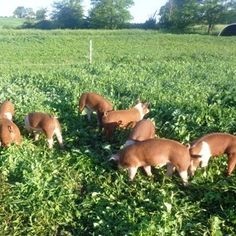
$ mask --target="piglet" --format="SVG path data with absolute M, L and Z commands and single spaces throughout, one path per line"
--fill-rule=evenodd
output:
M 179 174 L 182 179 L 184 185 L 188 185 L 188 169 L 190 165 L 190 159 L 189 150 L 187 147 L 176 141 L 167 139 L 149 139 L 149 140 L 138 142 L 123 149 L 119 153 L 114 155 L 113 158 L 118 162 L 118 166 L 122 168 L 127 168 L 129 172 L 129 179 L 133 180 L 139 167 L 143 167 L 148 176 L 152 176 L 151 170 L 151 166 L 162 166 L 167 165 L 167 174 L 171 176 L 175 168 L 176 168 Z
M 128 139 L 124 145 L 124 147 L 131 145 L 137 142 L 144 141 L 146 140 L 155 138 L 155 126 L 153 122 L 151 120 L 147 119 L 143 119 L 143 120 L 137 122 L 137 123 L 131 132 Z
M 91 120 L 91 115 L 94 110 L 97 114 L 97 117 L 100 130 L 102 127 L 102 117 L 104 113 L 105 112 L 110 111 L 114 108 L 113 107 L 112 103 L 100 95 L 92 92 L 88 92 L 82 94 L 79 100 L 79 109 L 81 113 L 85 108 L 85 110 L 87 114 L 88 120 Z
M 25 126 L 28 131 L 34 133 L 35 137 L 35 141 L 37 141 L 39 136 L 39 133 L 43 132 L 46 135 L 48 143 L 48 147 L 51 149 L 53 146 L 53 139 L 54 133 L 56 136 L 58 141 L 61 148 L 63 148 L 63 142 L 60 125 L 56 117 L 50 115 L 45 113 L 39 112 L 32 112 L 34 113 L 29 113 L 25 118 Z
M 5 118 L 1 118 L 0 121 L 0 146 L 7 147 L 11 144 L 14 143 L 18 145 L 22 142 L 22 139 L 20 131 L 16 124 L 14 123 L 10 120 Z
M 12 119 L 14 115 L 14 105 L 9 101 L 7 100 L 3 102 L 0 106 L 0 118 L 5 118 L 11 120 L 12 120 Z
M 236 136 L 226 133 L 210 133 L 200 138 L 192 143 L 190 149 L 189 149 L 192 160 L 191 162 L 190 173 L 193 176 L 197 168 L 200 164 L 201 162 L 201 167 L 206 167 L 208 164 L 210 157 L 222 155 L 227 153 L 228 159 L 227 175 L 231 175 L 235 167 L 236 163 Z
M 145 115 L 149 112 L 148 105 L 147 103 L 138 102 L 135 106 L 129 109 L 125 110 L 119 110 L 107 112 L 105 112 L 102 118 L 103 127 L 104 127 L 105 134 L 109 139 L 112 136 L 114 129 L 118 127 L 123 128 L 131 127 L 132 128 L 135 126 L 138 121 L 142 120 Z

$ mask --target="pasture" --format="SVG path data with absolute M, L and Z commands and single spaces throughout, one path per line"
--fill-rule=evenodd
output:
M 177 140 L 184 143 L 188 143 L 207 133 L 216 131 L 236 134 L 236 42 L 234 37 L 228 38 L 211 36 L 162 34 L 151 31 L 127 30 L 116 31 L 88 30 L 63 31 L 0 30 L 0 101 L 8 98 L 15 104 L 16 112 L 14 120 L 21 130 L 24 140 L 20 147 L 12 145 L 9 149 L 0 148 L 0 235 L 158 235 L 236 235 L 236 170 L 230 178 L 224 175 L 228 160 L 224 156 L 211 160 L 206 170 L 198 169 L 189 187 L 183 187 L 177 173 L 171 178 L 165 176 L 165 167 L 153 169 L 154 177 L 149 179 L 140 169 L 133 183 L 129 183 L 127 171 L 118 169 L 114 163 L 108 162 L 108 158 L 120 148 L 126 140 L 129 131 L 117 131 L 112 143 L 107 142 L 103 135 L 99 132 L 95 115 L 90 124 L 84 115 L 78 113 L 77 101 L 82 92 L 89 91 L 98 92 L 113 102 L 116 109 L 123 109 L 133 106 L 137 98 L 150 103 L 151 111 L 147 117 L 152 118 L 156 124 L 158 136 Z M 25 114 L 34 111 L 42 111 L 57 115 L 61 124 L 66 149 L 61 151 L 56 141 L 53 150 L 48 150 L 46 141 L 43 137 L 35 143 L 25 130 L 23 122 Z M 89 39 L 93 39 L 93 64 L 88 63 Z

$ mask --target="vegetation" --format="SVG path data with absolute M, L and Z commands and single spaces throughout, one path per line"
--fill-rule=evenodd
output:
M 92 0 L 91 3 L 92 4 L 92 8 L 90 11 L 89 16 L 89 20 L 92 28 L 103 28 L 110 29 L 123 28 L 125 24 L 129 22 L 132 18 L 132 17 L 128 9 L 134 4 L 133 0 L 126 0 L 122 1 L 118 0 Z
M 10 17 L 0 17 L 0 29 L 5 28 L 3 29 L 16 28 L 22 26 L 23 22 L 24 24 L 25 19 L 21 19 Z
M 52 19 L 54 20 L 55 27 L 58 28 L 78 28 L 82 26 L 83 18 L 83 11 L 81 3 L 83 1 L 79 0 L 61 0 L 63 1 L 55 2 L 54 5 L 54 10 Z
M 208 34 L 212 31 L 214 24 L 231 23 L 236 20 L 235 10 L 236 12 L 236 7 L 235 0 L 228 0 L 230 1 L 222 0 L 201 0 L 197 1 L 193 0 L 169 0 L 160 10 L 160 19 L 159 23 L 161 28 L 172 30 L 178 30 L 183 32 L 183 30 L 190 26 L 200 24 L 208 24 Z
M 132 31 L 128 30 L 114 31 L 29 31 L 2 30 L 0 36 L 1 57 L 0 72 L 0 101 L 9 98 L 15 104 L 16 110 L 15 121 L 19 126 L 24 137 L 23 144 L 19 147 L 13 145 L 7 149 L 0 149 L 0 229 L 1 235 L 162 235 L 236 235 L 235 193 L 236 170 L 231 177 L 224 177 L 227 159 L 223 156 L 211 160 L 206 171 L 199 169 L 187 188 L 183 187 L 177 174 L 171 178 L 165 177 L 165 167 L 153 169 L 154 177 L 149 178 L 140 170 L 133 183 L 129 183 L 126 171 L 118 170 L 115 164 L 108 161 L 109 157 L 123 145 L 127 137 L 128 131 L 117 131 L 112 143 L 107 142 L 98 129 L 95 115 L 91 123 L 87 121 L 86 117 L 78 112 L 77 99 L 84 91 L 94 91 L 102 94 L 113 102 L 116 109 L 131 107 L 138 97 L 150 103 L 151 111 L 148 117 L 155 121 L 158 135 L 187 143 L 207 133 L 215 131 L 236 133 L 236 73 L 235 69 L 236 55 L 235 39 L 208 36 L 160 34 L 152 31 Z M 42 111 L 56 114 L 61 122 L 66 149 L 61 152 L 57 143 L 52 151 L 48 151 L 46 140 L 42 138 L 34 143 L 23 127 L 23 117 L 30 111 Z M 88 63 L 89 39 L 93 39 L 93 64 Z
M 141 24 L 131 24 L 129 23 L 132 17 L 128 9 L 134 4 L 133 0 L 92 0 L 88 17 L 84 17 L 83 13 L 82 0 L 60 0 L 53 3 L 53 13 L 50 20 L 46 20 L 47 9 L 39 9 L 35 14 L 31 8 L 17 7 L 14 12 L 14 16 L 21 18 L 26 18 L 27 20 L 23 26 L 23 28 L 52 29 L 58 28 L 62 29 L 66 28 L 75 29 L 81 28 L 110 29 L 132 28 L 153 29 L 162 29 L 166 31 L 177 32 L 181 33 L 186 32 L 191 32 L 192 27 L 199 25 L 208 25 L 207 34 L 212 33 L 213 29 L 216 24 L 228 24 L 236 21 L 236 4 L 235 0 L 168 0 L 166 4 L 162 6 L 159 13 L 155 10 L 154 15 Z M 160 15 L 160 19 L 157 21 L 156 15 Z

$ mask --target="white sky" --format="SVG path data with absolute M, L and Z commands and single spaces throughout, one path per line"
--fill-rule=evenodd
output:
M 159 12 L 160 7 L 164 5 L 167 1 L 168 0 L 134 0 L 134 5 L 130 8 L 130 12 L 133 17 L 132 23 L 133 22 L 140 23 L 144 22 L 155 13 L 155 11 Z M 13 11 L 15 10 L 17 6 L 23 6 L 28 8 L 29 7 L 34 9 L 34 11 L 38 10 L 40 8 L 46 8 L 50 11 L 53 2 L 58 1 L 56 0 L 0 0 L 0 16 L 11 16 L 13 15 Z M 83 0 L 83 7 L 85 14 L 89 8 L 90 4 L 90 0 Z

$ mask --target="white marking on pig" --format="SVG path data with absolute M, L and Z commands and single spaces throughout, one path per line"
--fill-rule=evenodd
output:
M 55 128 L 54 133 L 56 136 L 59 143 L 62 148 L 63 146 L 63 140 L 61 132 L 59 128 Z
M 135 141 L 133 140 L 127 140 L 124 145 L 124 148 L 131 145 L 135 143 Z
M 140 116 L 140 120 L 142 120 L 145 114 L 144 114 L 143 110 L 142 103 L 137 103 L 139 104 L 135 105 L 135 107 L 139 112 Z
M 129 173 L 129 179 L 132 181 L 134 178 L 136 174 L 138 168 L 136 167 L 131 167 L 128 169 Z
M 211 156 L 212 156 L 210 148 L 208 144 L 208 143 L 203 141 L 202 144 L 201 151 L 200 149 L 199 155 L 201 155 L 201 158 L 200 159 L 202 163 L 201 162 L 201 167 L 206 167 L 208 164 L 208 162 Z
M 119 161 L 120 156 L 118 155 L 120 154 L 116 154 L 112 155 L 109 159 L 109 161 L 114 160 L 115 161 Z
M 152 166 L 145 166 L 143 167 L 145 171 L 148 176 L 152 176 L 151 167 Z
M 35 133 L 34 134 L 34 140 L 37 141 L 39 140 L 39 133 L 37 132 Z
M 12 113 L 8 112 L 5 112 L 4 115 L 5 118 L 12 121 Z
M 48 140 L 48 145 L 50 149 L 53 147 L 53 138 L 49 139 Z
M 188 175 L 187 171 L 182 171 L 180 172 L 179 173 L 179 174 L 183 181 L 184 186 L 187 186 L 188 184 Z

